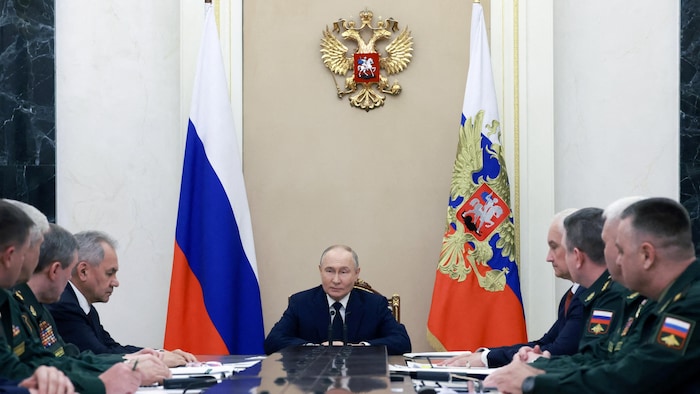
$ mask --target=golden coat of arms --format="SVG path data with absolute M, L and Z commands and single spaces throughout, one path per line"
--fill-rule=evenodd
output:
M 377 48 L 377 44 L 382 41 L 387 41 L 399 30 L 398 22 L 390 18 L 384 20 L 380 18 L 374 27 L 372 26 L 373 14 L 369 9 L 360 12 L 361 25 L 357 27 L 355 22 L 341 19 L 333 23 L 332 31 L 326 26 L 321 43 L 322 62 L 332 73 L 345 77 L 344 88 L 341 89 L 333 76 L 339 98 L 352 93 L 349 99 L 351 105 L 368 111 L 384 104 L 385 94 L 398 95 L 402 90 L 397 80 L 390 84 L 388 78 L 382 74 L 390 75 L 399 73 L 407 67 L 411 60 L 413 48 L 413 39 L 406 27 L 385 46 L 381 55 Z M 357 45 L 352 56 L 348 54 L 349 50 L 339 38 Z M 365 41 L 363 35 L 370 38 Z

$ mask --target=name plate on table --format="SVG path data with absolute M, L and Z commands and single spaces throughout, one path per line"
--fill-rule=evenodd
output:
M 334 389 L 344 389 L 350 392 L 377 393 L 391 393 L 386 346 L 358 346 L 336 347 L 314 346 L 298 346 L 284 349 L 267 357 L 260 365 L 260 369 L 247 370 L 237 374 L 206 390 L 206 394 L 227 393 L 248 393 L 254 388 L 256 393 L 322 393 Z

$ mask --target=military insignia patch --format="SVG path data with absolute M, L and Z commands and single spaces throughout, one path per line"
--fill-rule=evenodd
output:
M 634 317 L 629 317 L 622 331 L 621 336 L 624 337 L 628 334 L 631 327 L 635 319 Z
M 484 241 L 510 215 L 510 209 L 503 199 L 490 188 L 488 184 L 483 183 L 469 198 L 467 203 L 463 205 L 457 213 L 457 217 L 465 224 L 465 232 L 470 233 L 479 241 Z
M 20 334 L 20 330 L 19 326 L 15 325 L 12 325 L 13 338 L 19 335 Z
M 39 324 L 41 342 L 44 348 L 49 348 L 58 341 L 53 331 L 52 326 L 45 321 L 41 321 Z
M 13 348 L 13 351 L 16 356 L 20 357 L 24 354 L 25 350 L 25 345 L 24 341 Z
M 22 314 L 22 319 L 25 325 L 25 326 L 30 334 L 30 336 L 33 332 L 33 329 L 30 321 L 28 316 L 26 314 Z
M 595 309 L 592 313 L 587 326 L 587 331 L 592 334 L 599 335 L 605 334 L 609 331 L 610 324 L 614 315 L 614 312 L 605 310 L 599 310 Z
M 588 303 L 589 302 L 595 297 L 596 293 L 594 292 L 593 292 L 589 294 L 586 298 L 584 302 Z
M 661 345 L 668 348 L 680 351 L 685 351 L 686 345 L 694 327 L 694 323 L 678 317 L 666 316 L 658 331 L 656 338 L 656 342 Z

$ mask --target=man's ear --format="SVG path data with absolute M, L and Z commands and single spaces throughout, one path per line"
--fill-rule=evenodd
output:
M 585 252 L 581 251 L 580 249 L 575 247 L 573 250 L 574 256 L 575 254 L 576 263 L 576 267 L 580 268 L 582 265 L 586 257 Z
M 53 261 L 48 267 L 48 273 L 49 279 L 54 280 L 55 280 L 56 277 L 59 270 L 62 269 L 61 263 L 57 261 Z
M 654 245 L 648 242 L 643 242 L 640 247 L 640 251 L 644 259 L 643 266 L 645 270 L 649 270 L 654 264 L 656 260 L 656 253 Z
M 80 261 L 76 266 L 74 275 L 72 275 L 72 279 L 82 281 L 86 281 L 88 277 L 89 265 L 89 263 L 85 261 Z
M 10 245 L 5 248 L 0 254 L 0 265 L 2 265 L 4 269 L 9 269 L 10 267 L 12 255 L 16 252 L 16 249 L 14 245 Z

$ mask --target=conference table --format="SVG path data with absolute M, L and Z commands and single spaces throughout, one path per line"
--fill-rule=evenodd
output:
M 327 393 L 331 394 L 342 393 L 432 393 L 439 392 L 440 382 L 436 385 L 414 380 L 408 373 L 404 374 L 390 373 L 389 365 L 405 365 L 405 358 L 401 356 L 387 356 L 385 346 L 353 347 L 299 346 L 285 349 L 270 355 L 244 370 L 222 379 L 218 383 L 206 388 L 186 389 L 187 393 L 226 394 L 237 393 L 277 394 Z M 225 364 L 238 363 L 253 359 L 255 356 L 206 356 L 197 356 L 200 361 L 217 361 Z M 141 388 L 138 393 L 151 393 L 155 391 L 170 393 L 184 393 L 184 388 L 166 390 L 162 386 Z
M 288 348 L 272 354 L 244 370 L 223 379 L 209 387 L 197 389 L 186 389 L 187 393 L 223 394 L 240 393 L 272 394 L 277 393 L 293 394 L 319 393 L 368 393 L 372 394 L 385 393 L 430 393 L 441 392 L 433 385 L 414 380 L 409 374 L 398 374 L 389 370 L 389 365 L 406 365 L 404 356 L 387 356 L 385 346 L 337 346 L 333 347 L 321 346 L 298 346 Z M 199 361 L 216 361 L 226 364 L 239 363 L 250 359 L 254 356 L 230 356 L 198 356 Z M 182 393 L 186 391 L 182 388 L 166 390 L 162 386 L 141 388 L 138 393 Z M 464 392 L 468 390 L 458 390 Z

